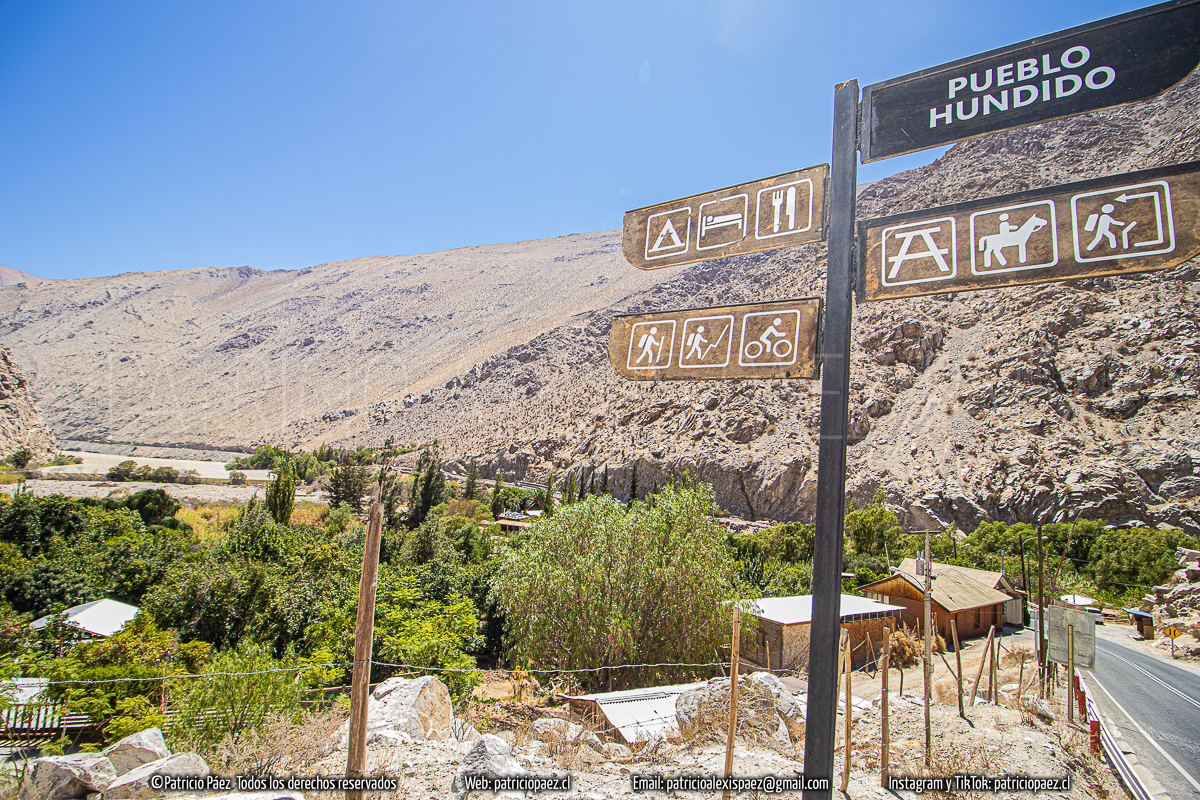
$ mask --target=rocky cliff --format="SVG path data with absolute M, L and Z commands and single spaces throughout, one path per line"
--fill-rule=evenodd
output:
M 259 437 L 287 445 L 440 440 L 453 463 L 478 460 L 485 474 L 537 480 L 554 464 L 557 473 L 609 468 L 611 484 L 623 493 L 635 463 L 643 490 L 686 469 L 714 483 L 723 507 L 753 517 L 812 519 L 820 381 L 697 382 L 650 385 L 620 380 L 609 367 L 606 348 L 612 314 L 824 294 L 824 245 L 648 273 L 632 269 L 622 258 L 614 231 L 413 257 L 384 257 L 269 274 L 248 268 L 141 274 L 0 289 L 0 336 L 32 367 L 34 388 L 57 432 L 80 437 L 241 445 Z M 1196 262 L 1164 274 L 875 303 L 855 309 L 849 489 L 864 499 L 880 488 L 913 527 L 953 521 L 967 529 L 986 519 L 1037 521 L 1089 516 L 1200 529 L 1198 385 Z M 1200 78 L 1193 76 L 1175 90 L 1144 103 L 957 144 L 937 162 L 863 187 L 858 199 L 861 219 L 1200 158 Z
M 53 455 L 57 448 L 55 440 L 30 396 L 26 379 L 9 349 L 0 344 L 0 460 L 21 449 L 29 449 L 37 460 Z

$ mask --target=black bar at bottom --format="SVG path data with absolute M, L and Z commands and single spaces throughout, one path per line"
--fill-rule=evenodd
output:
M 822 383 L 812 610 L 804 765 L 805 777 L 831 779 L 828 790 L 804 789 L 804 800 L 832 799 L 837 698 L 837 673 L 846 471 L 846 441 L 851 337 L 857 153 L 858 83 L 854 80 L 836 86 L 835 95 L 826 299 L 823 337 L 825 360 L 822 366 Z

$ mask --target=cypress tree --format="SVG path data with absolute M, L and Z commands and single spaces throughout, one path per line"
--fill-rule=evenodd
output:
M 628 506 L 632 507 L 633 503 L 638 499 L 638 485 L 637 462 L 634 462 L 632 469 L 631 476 Z
M 547 488 L 545 492 L 543 507 L 544 515 L 548 516 L 553 513 L 554 505 L 554 495 L 555 491 L 554 482 L 554 473 L 553 466 L 551 466 L 548 477 Z
M 277 524 L 287 527 L 294 507 L 296 484 L 290 462 L 282 459 L 276 470 L 276 475 L 267 488 L 265 496 L 266 505 L 272 517 Z
M 478 488 L 478 470 L 477 463 L 473 460 L 469 467 L 464 488 L 464 498 L 471 500 L 475 499 Z
M 491 495 L 491 510 L 494 518 L 498 518 L 503 509 L 502 502 L 502 494 L 504 487 L 503 471 L 499 470 L 496 476 Z
M 609 469 L 607 464 L 606 464 L 601 483 L 599 494 L 609 494 Z
M 563 492 L 563 506 L 570 505 L 576 501 L 576 485 L 574 473 L 572 471 L 568 476 L 567 482 Z

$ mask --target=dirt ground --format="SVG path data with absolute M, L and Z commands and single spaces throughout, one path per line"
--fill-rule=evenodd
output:
M 125 482 L 58 480 L 43 480 L 27 480 L 24 488 L 38 497 L 59 494 L 71 497 L 84 497 L 103 498 L 113 495 L 131 494 L 144 489 L 160 488 L 185 505 L 216 503 L 244 504 L 255 492 L 262 498 L 264 485 L 233 486 L 216 484 L 204 484 L 190 485 L 146 482 Z M 297 500 L 325 501 L 324 493 L 302 485 L 297 492 Z M 12 495 L 17 490 L 17 484 L 0 485 L 0 491 Z
M 904 694 L 898 693 L 898 671 L 892 671 L 889 700 L 890 774 L 897 776 L 948 776 L 960 773 L 996 775 L 1072 776 L 1072 790 L 1039 795 L 1084 800 L 1125 796 L 1107 764 L 1089 754 L 1086 730 L 1063 721 L 1047 722 L 1005 705 L 979 705 L 966 711 L 966 720 L 958 715 L 956 690 L 940 692 L 948 702 L 931 705 L 932 765 L 925 766 L 924 729 L 920 666 L 905 669 Z M 489 676 L 469 707 L 467 718 L 480 731 L 499 735 L 510 743 L 515 759 L 527 770 L 539 774 L 572 772 L 575 785 L 570 793 L 547 793 L 541 797 L 585 800 L 632 795 L 632 774 L 722 774 L 726 749 L 719 743 L 660 742 L 627 758 L 606 758 L 587 746 L 535 741 L 529 734 L 530 723 L 541 716 L 565 717 L 568 708 L 543 694 L 518 704 L 514 699 L 514 685 L 499 673 Z M 410 746 L 369 744 L 367 770 L 391 774 L 400 781 L 399 798 L 445 798 L 451 796 L 453 779 L 470 742 L 419 742 Z M 876 799 L 950 796 L 932 792 L 886 791 L 880 786 L 881 678 L 858 673 L 853 680 L 851 767 L 847 791 L 834 796 Z M 768 747 L 738 743 L 734 756 L 735 776 L 791 776 L 803 770 L 803 745 Z M 345 751 L 337 751 L 315 766 L 316 773 L 337 774 L 344 770 Z M 835 788 L 839 788 L 844 757 L 844 717 L 839 714 Z M 983 646 L 964 649 L 964 670 L 971 678 Z M 1020 666 L 1001 670 L 1000 681 L 1016 683 Z M 943 666 L 936 678 L 954 687 L 953 677 Z M 954 798 L 997 797 L 993 794 L 960 792 Z M 664 794 L 644 791 L 638 797 L 657 798 Z M 760 796 L 799 797 L 799 792 Z M 686 791 L 676 796 L 711 797 Z M 740 796 L 759 797 L 754 791 Z

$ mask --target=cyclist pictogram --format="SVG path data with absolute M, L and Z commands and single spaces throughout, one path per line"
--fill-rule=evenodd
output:
M 739 364 L 744 366 L 775 365 L 789 365 L 795 363 L 800 317 L 799 309 L 748 314 L 743 318 Z

